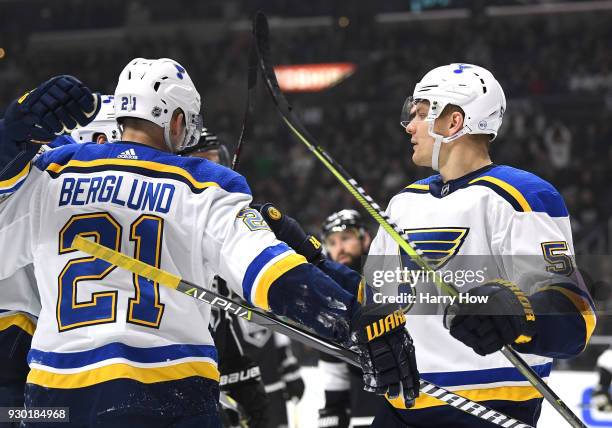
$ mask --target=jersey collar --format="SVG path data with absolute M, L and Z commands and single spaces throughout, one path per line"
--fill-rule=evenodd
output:
M 429 184 L 429 191 L 434 197 L 439 198 L 447 196 L 457 190 L 467 186 L 470 181 L 497 166 L 497 165 L 493 163 L 491 164 L 476 170 L 456 179 L 450 180 L 445 183 L 442 180 L 441 175 L 437 175 Z

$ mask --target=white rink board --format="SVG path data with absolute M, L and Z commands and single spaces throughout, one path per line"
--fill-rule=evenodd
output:
M 590 389 L 599 382 L 597 373 L 587 372 L 553 371 L 550 378 L 549 383 L 555 391 L 589 427 L 612 427 L 612 414 L 603 414 L 593 409 L 582 408 L 581 403 L 590 393 Z M 306 389 L 304 397 L 298 405 L 297 410 L 289 408 L 290 417 L 297 419 L 297 423 L 289 426 L 295 428 L 316 428 L 317 411 L 323 404 L 324 399 L 322 387 L 318 381 L 317 370 L 313 367 L 303 367 L 302 372 L 306 385 Z M 545 402 L 537 428 L 561 428 L 569 425 Z

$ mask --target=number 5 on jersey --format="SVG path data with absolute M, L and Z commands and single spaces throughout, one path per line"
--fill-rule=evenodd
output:
M 59 331 L 64 331 L 76 328 L 106 323 L 116 322 L 117 291 L 104 291 L 92 293 L 89 301 L 77 301 L 78 283 L 85 280 L 94 281 L 101 281 L 116 267 L 102 260 L 89 256 L 70 260 L 63 268 L 58 278 L 58 296 L 56 314 Z M 117 251 L 121 251 L 122 226 L 108 213 L 92 213 L 72 216 L 61 230 L 59 236 L 59 255 L 77 251 L 70 247 L 76 235 L 93 238 L 95 242 Z M 164 306 L 160 301 L 158 284 L 133 274 L 133 282 L 136 297 L 128 299 L 127 322 L 154 328 L 158 328 L 163 314 Z M 161 253 L 161 246 L 163 235 L 163 219 L 150 215 L 142 215 L 130 225 L 130 238 L 135 244 L 135 258 L 153 266 L 160 267 Z

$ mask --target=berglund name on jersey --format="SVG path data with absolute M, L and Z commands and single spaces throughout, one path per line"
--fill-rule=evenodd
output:
M 64 178 L 61 187 L 58 206 L 75 205 L 79 206 L 98 203 L 109 203 L 140 211 L 154 211 L 160 213 L 169 213 L 176 187 L 171 183 L 155 182 L 146 181 L 128 176 L 104 175 L 106 176 L 72 178 L 68 177 Z

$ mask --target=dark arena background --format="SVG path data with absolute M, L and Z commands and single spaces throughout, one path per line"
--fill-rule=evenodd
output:
M 131 58 L 173 58 L 186 67 L 201 94 L 204 123 L 233 152 L 240 134 L 245 105 L 251 18 L 260 9 L 270 18 L 271 48 L 281 86 L 302 122 L 328 152 L 383 206 L 406 185 L 431 173 L 412 164 L 409 136 L 399 125 L 402 103 L 420 77 L 434 66 L 456 62 L 479 64 L 491 70 L 504 88 L 508 103 L 500 135 L 492 145 L 493 161 L 532 171 L 558 187 L 571 214 L 575 252 L 596 303 L 599 316 L 597 327 L 585 352 L 573 360 L 557 362 L 550 383 L 590 426 L 612 426 L 612 414 L 591 409 L 583 399 L 597 383 L 596 359 L 612 342 L 612 273 L 612 1 L 442 0 L 389 0 L 369 1 L 327 0 L 290 1 L 284 0 L 166 0 L 0 0 L 0 108 L 46 79 L 57 74 L 72 74 L 102 94 L 113 94 L 118 75 Z M 243 149 L 238 171 L 247 177 L 256 201 L 272 201 L 295 218 L 312 234 L 320 235 L 322 221 L 332 212 L 345 208 L 361 209 L 354 199 L 318 161 L 291 134 L 278 115 L 261 81 L 257 93 L 252 132 Z M 320 403 L 320 391 L 308 383 L 306 398 L 314 401 L 300 404 L 300 415 L 315 412 Z M 296 343 L 295 350 L 306 371 L 316 363 L 316 353 Z M 544 409 L 541 427 L 557 426 L 552 411 Z M 314 415 L 300 417 L 300 427 L 308 427 Z

